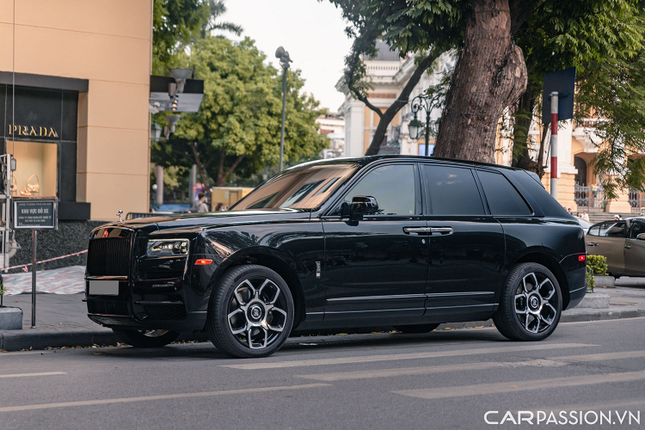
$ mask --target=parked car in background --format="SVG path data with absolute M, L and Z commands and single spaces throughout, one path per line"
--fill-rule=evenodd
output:
M 91 233 L 86 274 L 88 317 L 97 323 L 111 328 L 123 342 L 142 347 L 162 346 L 175 340 L 180 332 L 206 331 L 218 350 L 236 357 L 264 357 L 278 350 L 293 331 L 346 330 L 391 326 L 405 333 L 428 332 L 445 322 L 494 319 L 497 329 L 511 340 L 537 341 L 547 338 L 555 330 L 563 310 L 578 305 L 586 293 L 586 252 L 582 227 L 545 190 L 535 173 L 487 164 L 421 157 L 377 156 L 306 163 L 287 170 L 262 184 L 228 211 L 131 220 L 103 225 Z
M 588 254 L 601 255 L 607 257 L 608 270 L 610 274 L 616 277 L 625 276 L 645 276 L 645 217 L 636 217 L 623 220 L 614 220 L 597 223 L 590 227 L 587 232 L 586 243 Z
M 592 224 L 583 219 L 576 217 L 576 220 L 578 223 L 583 229 L 585 233 L 586 234 L 589 228 Z

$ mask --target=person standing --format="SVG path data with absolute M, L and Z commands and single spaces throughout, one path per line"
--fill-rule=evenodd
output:
M 190 213 L 199 213 L 208 212 L 208 206 L 205 202 L 206 198 L 206 193 L 199 193 L 198 195 L 198 199 L 195 203 L 189 210 Z
M 589 216 L 586 211 L 583 211 L 581 218 L 582 219 L 587 222 L 590 222 L 590 220 Z

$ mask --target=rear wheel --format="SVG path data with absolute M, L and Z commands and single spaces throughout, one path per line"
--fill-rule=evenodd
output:
M 116 328 L 111 328 L 119 340 L 123 343 L 142 348 L 149 348 L 162 347 L 172 342 L 178 338 L 179 333 L 173 331 L 156 329 L 150 330 L 139 330 Z
M 414 325 L 394 326 L 395 329 L 405 334 L 417 334 L 428 333 L 436 329 L 440 324 L 424 324 L 422 325 Z
M 558 281 L 549 269 L 537 263 L 523 263 L 514 267 L 508 276 L 502 292 L 499 308 L 493 316 L 494 322 L 500 333 L 509 339 L 516 340 L 536 341 L 545 339 L 552 334 L 558 324 L 562 311 L 562 295 Z
M 264 266 L 252 265 L 245 265 L 232 269 L 226 273 L 213 293 L 209 307 L 207 326 L 210 339 L 218 350 L 234 357 L 263 357 L 273 354 L 284 344 L 292 329 L 294 318 L 294 305 L 291 292 L 283 278 L 274 271 Z

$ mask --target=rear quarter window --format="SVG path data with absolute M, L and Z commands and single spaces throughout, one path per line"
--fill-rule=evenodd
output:
M 492 215 L 503 216 L 531 216 L 533 212 L 519 193 L 507 179 L 502 174 L 487 171 L 479 170 L 477 174 L 482 184 L 487 201 Z

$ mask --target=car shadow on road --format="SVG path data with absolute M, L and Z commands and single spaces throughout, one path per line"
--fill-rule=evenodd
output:
M 440 330 L 425 334 L 406 334 L 394 332 L 326 335 L 322 336 L 302 336 L 289 338 L 283 347 L 275 354 L 270 357 L 258 359 L 263 360 L 278 357 L 285 359 L 300 357 L 331 352 L 338 352 L 344 350 L 349 354 L 364 350 L 388 352 L 394 353 L 402 348 L 411 349 L 441 347 L 462 343 L 470 347 L 479 346 L 492 343 L 496 344 L 510 342 L 500 335 L 496 330 L 489 328 L 480 329 Z M 232 358 L 219 351 L 209 342 L 192 342 L 187 343 L 174 343 L 165 347 L 157 348 L 140 348 L 125 346 L 87 349 L 87 355 L 103 356 L 118 359 L 161 359 L 165 360 L 173 359 L 220 360 L 228 362 L 235 360 L 246 360 Z M 396 346 L 396 350 L 391 349 Z

